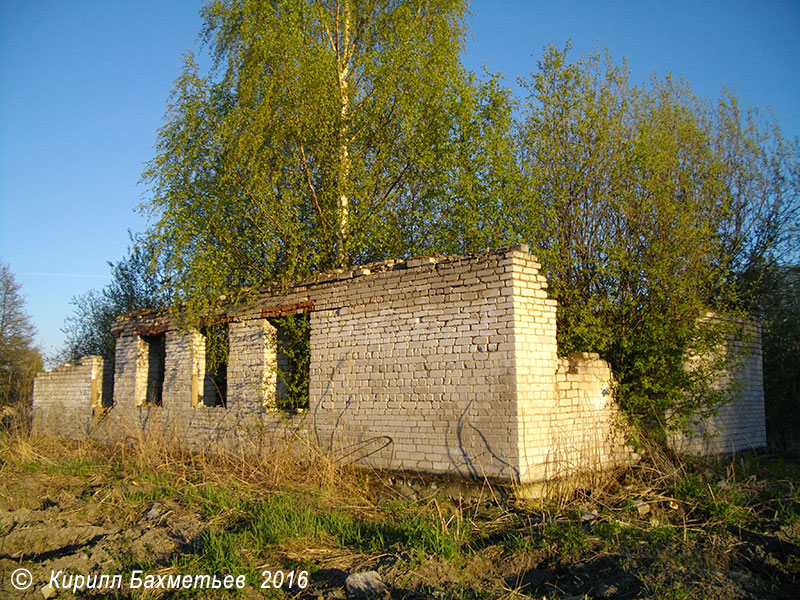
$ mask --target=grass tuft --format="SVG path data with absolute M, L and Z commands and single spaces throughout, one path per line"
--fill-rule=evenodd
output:
M 399 498 L 379 474 L 356 471 L 295 440 L 286 440 L 257 454 L 224 450 L 190 453 L 175 447 L 167 437 L 134 438 L 108 447 L 89 440 L 72 441 L 0 433 L 0 496 L 36 510 L 44 505 L 35 480 L 48 492 L 47 510 L 53 511 L 61 498 L 74 498 L 75 514 L 94 515 L 139 532 L 146 538 L 138 547 L 134 538 L 110 552 L 114 565 L 105 568 L 124 573 L 132 569 L 185 574 L 246 574 L 249 582 L 258 582 L 264 569 L 304 570 L 311 574 L 312 592 L 269 589 L 264 597 L 327 597 L 342 593 L 340 574 L 376 568 L 401 597 L 430 597 L 475 600 L 532 597 L 622 597 L 695 598 L 718 592 L 718 585 L 751 586 L 751 597 L 777 596 L 800 583 L 800 555 L 792 555 L 800 533 L 800 465 L 777 457 L 748 455 L 725 460 L 686 460 L 652 449 L 638 465 L 613 472 L 581 474 L 578 480 L 561 479 L 537 503 L 525 502 L 496 489 L 469 499 L 431 495 L 414 499 Z M 185 542 L 167 556 L 150 547 L 147 533 L 169 525 L 172 538 L 186 535 Z M 167 597 L 206 597 L 184 590 Z M 119 598 L 160 597 L 131 594 Z

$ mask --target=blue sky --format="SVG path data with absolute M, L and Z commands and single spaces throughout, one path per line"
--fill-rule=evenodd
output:
M 49 355 L 63 343 L 62 327 L 71 310 L 70 298 L 109 282 L 107 261 L 122 258 L 128 244 L 127 230 L 142 231 L 147 221 L 134 210 L 147 194 L 138 183 L 145 162 L 154 157 L 154 145 L 171 87 L 181 68 L 182 53 L 198 49 L 200 0 L 52 0 L 48 1 L 0 0 L 0 260 L 9 264 L 21 286 L 43 350 Z M 625 56 L 634 82 L 643 82 L 654 73 L 661 77 L 667 72 L 686 77 L 697 95 L 716 99 L 725 85 L 736 91 L 743 104 L 770 108 L 788 138 L 800 137 L 800 2 L 525 2 L 476 0 L 472 4 L 464 63 L 472 70 L 502 71 L 509 84 L 533 72 L 546 44 L 562 47 L 571 39 L 573 57 L 607 47 L 617 63 Z

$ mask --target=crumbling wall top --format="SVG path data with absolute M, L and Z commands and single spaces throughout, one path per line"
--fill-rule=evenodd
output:
M 528 259 L 537 262 L 537 257 L 530 255 L 529 246 L 523 243 L 495 249 L 486 249 L 482 251 L 464 255 L 442 255 L 438 254 L 418 256 L 407 259 L 392 259 L 354 266 L 344 269 L 337 269 L 314 275 L 299 281 L 283 290 L 264 288 L 260 294 L 262 298 L 287 296 L 312 290 L 318 287 L 390 271 L 420 269 L 434 265 L 441 265 L 497 256 L 504 256 L 512 252 L 526 254 Z M 112 325 L 111 332 L 117 337 L 124 335 L 154 335 L 178 329 L 179 325 L 168 309 L 139 309 L 118 317 Z M 309 309 L 303 302 L 300 312 L 304 312 Z M 228 311 L 235 310 L 235 304 L 228 306 Z M 270 314 L 262 316 L 282 316 L 279 314 Z M 313 306 L 313 302 L 306 301 L 309 306 Z

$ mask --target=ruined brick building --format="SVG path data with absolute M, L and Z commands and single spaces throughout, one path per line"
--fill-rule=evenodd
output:
M 228 357 L 224 386 L 216 385 L 207 365 L 204 333 L 179 329 L 167 313 L 141 313 L 120 318 L 114 326 L 116 357 L 113 365 L 94 355 L 37 376 L 34 392 L 34 427 L 73 437 L 89 434 L 102 439 L 165 434 L 192 448 L 270 439 L 291 431 L 334 454 L 375 468 L 527 483 L 555 477 L 577 468 L 607 466 L 629 456 L 620 430 L 609 365 L 596 354 L 581 353 L 559 358 L 556 343 L 556 301 L 547 296 L 547 283 L 537 261 L 524 245 L 466 256 L 413 258 L 336 271 L 297 284 L 281 295 L 265 295 L 245 306 L 232 306 L 224 316 L 227 329 Z M 737 399 L 707 425 L 718 434 L 710 440 L 690 442 L 700 451 L 732 451 L 766 445 L 759 336 L 756 329 L 736 377 L 742 382 Z M 310 354 L 308 407 L 300 411 L 281 411 L 281 358 L 277 317 L 289 314 L 308 315 Z

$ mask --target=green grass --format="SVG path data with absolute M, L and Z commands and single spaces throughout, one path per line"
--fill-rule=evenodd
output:
M 750 491 L 746 489 L 743 483 L 729 479 L 717 480 L 713 477 L 705 477 L 699 473 L 689 473 L 675 483 L 674 491 L 675 497 L 688 502 L 709 518 L 720 522 L 725 525 L 744 525 L 747 521 L 750 511 L 751 501 L 749 497 Z
M 411 502 L 389 501 L 366 514 L 326 505 L 326 498 L 318 494 L 294 490 L 286 490 L 255 499 L 239 490 L 231 490 L 207 484 L 193 489 L 184 499 L 207 517 L 218 522 L 202 532 L 192 551 L 178 558 L 173 566 L 178 573 L 194 573 L 245 574 L 249 582 L 261 581 L 259 567 L 267 561 L 274 561 L 275 551 L 287 546 L 318 545 L 341 548 L 369 554 L 405 551 L 420 560 L 430 557 L 446 561 L 458 561 L 469 537 L 456 535 L 429 507 Z M 273 567 L 314 572 L 316 565 L 295 561 Z M 267 597 L 283 597 L 284 591 L 270 590 Z M 180 592 L 189 598 L 193 595 L 190 591 Z
M 152 487 L 154 488 L 137 489 L 126 491 L 123 496 L 125 499 L 137 504 L 145 504 L 165 499 L 174 496 L 174 489 L 169 487 Z
M 650 593 L 650 597 L 656 600 L 685 600 L 691 597 L 691 592 L 684 587 L 679 581 L 678 583 L 666 584 L 655 584 L 651 586 L 645 586 L 645 590 Z
M 396 546 L 421 556 L 432 555 L 448 560 L 457 556 L 464 541 L 445 529 L 436 518 L 418 505 L 394 503 L 377 518 L 355 514 L 339 508 L 322 508 L 320 499 L 308 493 L 294 492 L 272 494 L 256 502 L 230 498 L 226 492 L 206 487 L 203 496 L 216 498 L 215 507 L 223 506 L 239 515 L 228 529 L 204 534 L 202 546 L 212 565 L 239 560 L 232 555 L 221 558 L 244 547 L 262 551 L 289 541 L 324 542 L 335 546 L 352 548 L 364 552 L 382 552 Z
M 556 521 L 547 524 L 542 530 L 542 535 L 540 541 L 541 547 L 552 549 L 566 560 L 576 559 L 587 549 L 588 543 L 586 534 L 582 526 L 579 521 L 570 520 L 562 522 Z
M 224 515 L 235 515 L 246 510 L 249 505 L 248 494 L 246 490 L 233 486 L 205 483 L 197 486 L 190 486 L 181 490 L 183 498 L 189 507 L 198 509 L 204 518 L 212 518 Z
M 24 472 L 33 473 L 45 473 L 49 475 L 62 475 L 78 477 L 86 477 L 96 472 L 105 472 L 106 466 L 94 460 L 87 458 L 79 458 L 69 457 L 62 462 L 47 463 L 40 461 L 32 461 L 24 463 L 21 468 Z
M 20 473 L 68 475 L 85 479 L 86 502 L 100 502 L 113 518 L 139 518 L 153 501 L 169 502 L 170 511 L 191 517 L 200 534 L 180 553 L 167 557 L 118 553 L 114 561 L 122 574 L 134 568 L 189 574 L 247 575 L 248 589 L 260 590 L 261 570 L 335 570 L 363 564 L 365 557 L 396 557 L 393 586 L 426 597 L 479 600 L 512 596 L 517 573 L 506 570 L 517 564 L 521 574 L 537 572 L 520 592 L 530 597 L 560 597 L 553 586 L 560 586 L 576 597 L 605 582 L 620 584 L 621 594 L 678 600 L 699 595 L 712 572 L 743 571 L 755 555 L 736 556 L 748 543 L 730 531 L 732 525 L 769 535 L 800 521 L 800 466 L 790 462 L 752 458 L 717 464 L 708 462 L 687 465 L 679 477 L 659 488 L 626 479 L 605 495 L 583 494 L 568 502 L 544 500 L 535 504 L 503 499 L 479 502 L 432 499 L 426 502 L 400 499 L 369 487 L 348 471 L 347 495 L 338 484 L 314 486 L 303 480 L 269 483 L 205 463 L 183 462 L 171 454 L 162 466 L 150 467 L 157 459 L 124 462 L 117 453 L 104 461 L 96 450 L 68 455 L 31 453 L 9 464 Z M 265 598 L 293 598 L 299 590 L 263 589 Z M 202 591 L 171 591 L 169 597 L 218 597 Z M 327 596 L 332 590 L 322 577 L 310 597 Z M 800 569 L 798 561 L 782 566 L 790 576 Z M 66 478 L 56 484 L 76 487 L 80 482 Z M 644 501 L 651 510 L 644 515 L 636 508 Z M 751 569 L 754 579 L 763 579 L 763 573 Z M 126 598 L 150 597 L 133 591 Z M 792 537 L 797 528 L 778 533 Z

